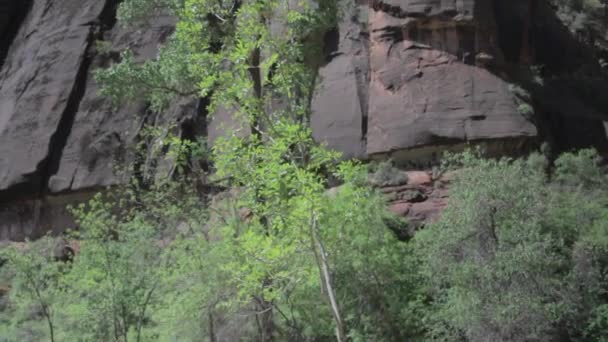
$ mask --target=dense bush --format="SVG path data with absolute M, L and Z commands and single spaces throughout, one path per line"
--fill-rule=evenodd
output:
M 457 179 L 451 189 L 450 204 L 438 222 L 416 236 L 424 263 L 424 273 L 431 285 L 434 311 L 432 319 L 437 323 L 430 327 L 432 336 L 449 341 L 461 339 L 469 341 L 555 341 L 560 337 L 572 341 L 603 341 L 608 332 L 605 327 L 606 284 L 608 228 L 608 197 L 606 175 L 597 165 L 597 155 L 589 150 L 574 154 L 564 154 L 557 160 L 551 176 L 545 174 L 544 160 L 538 154 L 519 160 L 485 160 L 466 154 L 449 158 L 449 164 L 458 168 Z

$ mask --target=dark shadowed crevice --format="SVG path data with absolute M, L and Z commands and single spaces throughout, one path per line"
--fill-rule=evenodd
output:
M 539 134 L 544 142 L 545 140 L 551 147 L 551 152 L 556 155 L 568 151 L 593 147 L 601 151 L 606 151 L 608 144 L 605 129 L 601 121 L 573 115 L 570 116 L 560 112 L 541 111 L 535 116 L 538 122 Z
M 593 147 L 601 151 L 608 150 L 608 142 L 601 118 L 608 110 L 608 102 L 602 100 L 608 86 L 607 80 L 602 76 L 592 49 L 579 41 L 557 17 L 554 11 L 545 3 L 537 2 L 530 34 L 536 64 L 543 66 L 539 74 L 543 80 L 542 85 L 532 92 L 539 105 L 536 116 L 541 137 L 550 143 L 552 152 L 556 154 L 569 150 Z
M 117 22 L 117 11 L 120 4 L 123 0 L 106 0 L 106 3 L 99 17 L 99 34 L 102 36 L 104 32 L 111 30 L 115 26 Z
M 392 43 L 392 44 L 396 44 L 401 42 L 405 40 L 404 29 L 402 26 L 386 26 L 382 28 L 374 30 L 373 32 L 379 32 L 379 39 L 383 41 L 388 41 Z M 412 25 L 410 32 L 411 37 L 410 39 L 414 41 L 418 41 L 419 35 L 418 27 Z
M 369 105 L 370 97 L 369 85 L 371 81 L 371 68 L 369 55 L 362 58 L 364 58 L 362 63 L 355 68 L 355 74 L 357 82 L 356 91 L 357 89 L 357 95 L 361 111 L 361 139 L 364 150 L 367 150 L 367 144 L 369 125 Z M 361 37 L 363 43 L 365 47 L 365 51 L 370 51 L 369 41 L 367 37 Z
M 211 118 L 209 111 L 212 96 L 211 94 L 198 100 L 196 115 L 191 124 L 191 132 L 183 131 L 183 137 L 193 140 L 204 138 L 207 142 L 209 125 Z M 227 189 L 217 183 L 209 182 L 207 175 L 211 173 L 213 167 L 210 154 L 200 161 L 201 165 L 200 166 L 204 174 L 200 177 L 196 177 L 196 185 L 197 191 L 201 198 L 205 207 L 209 207 L 211 198 L 215 195 Z
M 510 1 L 498 0 L 494 0 L 494 5 L 493 7 L 497 25 L 498 37 L 498 43 L 507 63 L 517 63 L 521 54 L 524 22 L 521 13 L 518 15 L 522 8 L 521 1 L 516 0 Z
M 150 184 L 150 175 L 154 173 L 157 166 L 156 159 L 148 160 L 148 156 L 147 153 L 153 143 L 153 139 L 148 134 L 144 134 L 144 127 L 155 124 L 158 115 L 148 108 L 144 108 L 141 112 L 142 114 L 141 121 L 138 132 L 134 139 L 131 152 L 133 153 L 132 160 L 132 164 L 133 168 L 130 177 L 140 186 L 145 190 Z
M 340 33 L 338 28 L 335 27 L 325 33 L 323 39 L 323 54 L 325 57 L 325 64 L 329 64 L 333 59 L 341 54 L 339 51 Z
M 409 13 L 403 9 L 400 5 L 396 5 L 392 3 L 387 3 L 387 1 L 377 0 L 370 1 L 371 6 L 374 11 L 381 11 L 389 14 L 394 17 L 401 18 L 421 16 L 421 14 Z
M 364 143 L 365 149 L 367 145 L 368 134 L 369 118 L 368 109 L 366 106 L 365 108 L 361 108 L 363 113 L 361 123 L 361 136 L 362 142 Z M 363 98 L 359 100 L 363 103 Z M 366 104 L 368 101 L 368 99 L 365 99 Z M 361 98 L 361 96 L 365 96 L 363 95 L 359 95 L 360 97 Z
M 596 63 L 595 53 L 592 47 L 579 41 L 576 37 L 560 20 L 554 10 L 549 7 L 546 3 L 541 2 L 537 2 L 536 15 L 532 20 L 532 24 L 530 36 L 535 46 L 535 63 L 539 65 L 543 65 L 548 72 L 571 72 L 578 73 L 581 66 L 586 64 L 588 65 Z
M 456 51 L 457 56 L 462 63 L 470 65 L 475 65 L 476 44 L 475 40 L 476 34 L 476 28 L 472 26 L 463 26 L 465 25 L 457 27 L 458 38 L 459 37 L 458 51 Z
M 494 10 L 498 34 L 498 45 L 505 58 L 504 73 L 507 81 L 519 84 L 531 95 L 535 114 L 534 121 L 538 130 L 539 141 L 549 143 L 551 153 L 554 155 L 575 149 L 594 147 L 601 151 L 608 149 L 608 143 L 602 122 L 602 113 L 608 112 L 608 101 L 602 101 L 601 90 L 608 87 L 607 81 L 601 77 L 593 50 L 577 41 L 573 33 L 568 30 L 558 18 L 554 10 L 545 2 L 534 0 L 493 0 Z
M 207 137 L 208 133 L 208 125 L 207 121 L 208 115 L 208 108 L 210 101 L 209 96 L 196 101 L 196 110 L 194 115 L 182 121 L 180 125 L 181 137 L 182 140 L 189 141 L 195 143 L 201 139 Z M 209 172 L 209 161 L 205 160 L 197 161 L 192 159 L 192 156 L 188 156 L 189 162 L 190 163 L 200 162 L 201 169 L 205 172 Z
M 15 39 L 20 28 L 31 8 L 33 1 L 31 0 L 0 0 L 0 69 L 1 69 L 7 57 L 10 47 Z

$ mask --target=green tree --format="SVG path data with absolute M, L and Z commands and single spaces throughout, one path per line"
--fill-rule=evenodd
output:
M 186 187 L 190 184 L 184 180 L 177 182 L 171 181 L 155 184 L 153 188 L 140 189 L 136 179 L 131 184 L 99 196 L 74 211 L 80 230 L 75 236 L 80 240 L 81 248 L 64 280 L 69 286 L 65 294 L 63 313 L 67 317 L 62 327 L 68 336 L 94 340 L 138 341 L 152 339 L 146 328 L 156 323 L 152 322 L 154 306 L 162 302 L 165 271 L 172 266 L 169 244 L 178 232 L 179 227 L 195 224 L 206 218 L 204 211 L 198 209 L 199 197 Z
M 302 271 L 287 263 L 302 249 L 296 242 L 307 241 L 316 262 L 336 325 L 336 335 L 340 341 L 345 340 L 345 330 L 318 230 L 318 199 L 324 192 L 323 170 L 336 164 L 337 156 L 315 145 L 309 130 L 302 125 L 308 118 L 317 66 L 307 53 L 317 31 L 323 32 L 324 24 L 335 18 L 335 8 L 323 3 L 317 11 L 304 7 L 297 11 L 292 10 L 289 3 L 279 1 L 231 2 L 198 1 L 186 2 L 175 10 L 180 19 L 174 38 L 155 61 L 136 66 L 126 53 L 121 64 L 98 74 L 98 80 L 106 84 L 104 93 L 119 99 L 125 96 L 147 96 L 158 110 L 167 102 L 166 94 L 188 95 L 187 88 L 191 87 L 210 100 L 209 112 L 221 107 L 234 113 L 234 120 L 251 132 L 245 137 L 231 137 L 217 141 L 214 147 L 214 161 L 217 176 L 229 180 L 225 185 L 243 188 L 241 205 L 252 210 L 254 221 L 245 232 L 237 232 L 237 238 L 232 240 L 246 253 L 243 258 L 253 254 L 260 263 L 244 263 L 248 268 L 238 267 L 238 271 L 247 273 L 246 281 L 238 284 L 239 293 L 258 304 L 261 340 L 272 340 L 275 334 L 274 319 L 275 303 L 285 285 L 281 278 L 298 279 L 293 273 Z M 138 4 L 125 2 L 122 13 L 127 13 Z M 281 33 L 273 32 L 273 24 L 279 23 Z M 147 94 L 137 93 L 143 89 Z
M 7 264 L 2 270 L 3 276 L 12 279 L 11 284 L 10 295 L 7 314 L 11 316 L 6 325 L 0 325 L 0 330 L 3 336 L 0 340 L 24 340 L 29 341 L 45 339 L 52 341 L 57 341 L 57 324 L 59 307 L 61 303 L 59 294 L 62 289 L 62 276 L 66 273 L 65 265 L 55 262 L 54 256 L 57 240 L 46 236 L 35 242 L 6 248 L 2 250 L 0 256 Z M 45 323 L 39 324 L 40 319 Z
M 221 250 L 226 260 L 222 270 L 212 270 L 197 263 L 213 279 L 233 279 L 223 289 L 234 289 L 239 308 L 254 307 L 258 338 L 264 342 L 278 338 L 294 340 L 327 334 L 327 324 L 312 325 L 331 316 L 337 340 L 344 341 L 355 334 L 355 328 L 348 327 L 344 311 L 347 305 L 352 312 L 350 320 L 356 324 L 364 324 L 356 318 L 361 311 L 355 303 L 356 290 L 348 285 L 351 280 L 338 277 L 337 263 L 348 264 L 348 252 L 363 261 L 364 238 L 369 235 L 365 223 L 375 223 L 380 231 L 385 226 L 382 221 L 385 210 L 374 213 L 365 210 L 346 224 L 329 217 L 356 209 L 365 196 L 357 197 L 354 193 L 370 195 L 370 208 L 379 209 L 383 200 L 364 191 L 366 184 L 359 184 L 350 191 L 360 203 L 327 200 L 327 179 L 332 176 L 345 181 L 362 172 L 360 166 L 339 163 L 339 155 L 316 144 L 308 127 L 312 95 L 317 79 L 317 70 L 321 63 L 322 35 L 336 23 L 339 12 L 337 1 L 299 2 L 269 0 L 259 1 L 215 1 L 191 0 L 171 2 L 173 11 L 179 18 L 175 35 L 155 60 L 136 65 L 128 53 L 124 53 L 122 62 L 97 74 L 97 79 L 104 85 L 103 92 L 119 101 L 129 97 L 147 98 L 159 111 L 175 96 L 188 96 L 195 92 L 209 103 L 207 110 L 211 115 L 220 109 L 232 113 L 232 123 L 244 133 L 219 138 L 214 142 L 212 162 L 215 180 L 227 188 L 240 189 L 233 209 L 246 209 L 251 213 L 246 223 L 235 220 L 211 230 L 220 242 L 201 239 L 201 254 L 214 260 L 216 251 Z M 371 326 L 382 321 L 371 309 L 384 310 L 384 318 L 390 317 L 389 302 L 380 288 L 384 282 L 399 282 L 408 277 L 398 276 L 398 266 L 390 267 L 379 256 L 357 270 L 362 283 L 373 286 L 376 298 L 357 296 L 359 301 L 368 301 L 369 322 L 358 333 L 362 339 L 390 335 L 380 333 L 382 328 L 370 333 Z M 124 20 L 138 21 L 145 5 L 152 11 L 160 3 L 153 1 L 125 1 L 120 12 Z M 378 252 L 385 257 L 391 251 L 403 252 L 394 236 L 385 230 L 378 238 L 367 243 L 382 242 L 386 246 L 378 248 Z M 358 249 L 349 248 L 347 243 L 336 238 L 336 231 L 348 229 L 350 234 L 361 234 Z M 365 272 L 381 265 L 387 269 L 385 275 L 376 274 L 375 283 L 368 282 Z M 200 301 L 199 306 L 235 307 L 217 299 Z M 398 331 L 396 319 L 382 323 Z M 321 289 L 322 297 L 314 293 L 314 288 Z
M 445 340 L 494 341 L 531 340 L 547 341 L 566 336 L 573 340 L 602 340 L 597 333 L 585 333 L 586 326 L 601 327 L 603 316 L 594 313 L 605 306 L 605 299 L 601 294 L 606 290 L 605 273 L 605 243 L 608 232 L 606 221 L 608 197 L 605 174 L 597 165 L 595 152 L 583 151 L 577 154 L 567 154 L 557 159 L 551 180 L 545 175 L 545 161 L 538 154 L 519 160 L 506 159 L 494 160 L 481 159 L 470 153 L 451 158 L 449 163 L 459 169 L 451 191 L 450 203 L 438 222 L 416 236 L 425 262 L 425 274 L 430 284 L 436 310 L 433 314 L 432 337 Z
M 335 275 L 339 300 L 343 305 L 345 320 L 349 328 L 350 341 L 423 341 L 424 322 L 426 297 L 420 272 L 420 260 L 413 250 L 413 244 L 399 241 L 393 231 L 386 225 L 390 223 L 407 224 L 403 219 L 394 217 L 386 211 L 387 204 L 382 195 L 366 185 L 367 173 L 363 172 L 343 176 L 348 180 L 334 195 L 326 197 L 324 207 L 328 209 L 322 220 L 323 237 Z

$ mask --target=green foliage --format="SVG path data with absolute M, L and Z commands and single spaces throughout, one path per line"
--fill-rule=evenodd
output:
M 597 166 L 600 162 L 600 158 L 594 150 L 583 150 L 576 153 L 566 153 L 562 155 L 555 162 L 555 172 L 554 179 L 563 186 L 570 187 L 581 187 L 587 190 L 605 190 L 605 182 L 606 176 L 604 170 Z M 594 188 L 599 185 L 598 189 Z
M 201 164 L 210 159 L 211 154 L 204 137 L 198 137 L 195 141 L 187 139 L 183 139 L 174 133 L 177 128 L 173 125 L 166 126 L 162 124 L 158 126 L 145 126 L 140 133 L 140 141 L 139 145 L 136 149 L 136 156 L 144 166 L 145 170 L 140 170 L 149 177 L 155 176 L 157 182 L 161 183 L 166 180 L 171 180 L 174 175 L 183 176 L 188 174 L 200 176 L 201 171 L 200 168 Z M 150 169 L 153 164 L 158 164 L 158 163 L 170 165 L 171 168 L 164 174 L 149 174 L 155 171 Z M 159 170 L 154 170 L 158 173 Z
M 129 0 L 121 4 L 119 14 L 125 24 L 135 21 L 142 15 L 154 15 L 160 7 L 171 7 L 179 18 L 175 33 L 156 59 L 138 65 L 129 51 L 123 54 L 121 63 L 97 73 L 97 79 L 103 86 L 103 93 L 119 102 L 134 98 L 149 99 L 156 109 L 164 108 L 170 99 L 177 96 L 191 95 L 197 91 L 203 96 L 213 93 L 213 101 L 210 112 L 220 103 L 222 107 L 258 117 L 262 102 L 269 103 L 277 96 L 287 96 L 290 112 L 301 113 L 302 109 L 290 105 L 302 102 L 297 99 L 306 99 L 314 84 L 314 75 L 307 67 L 319 62 L 321 34 L 336 21 L 337 1 L 319 1 L 316 11 L 308 4 L 301 2 L 296 6 L 284 1 L 268 0 L 251 2 L 194 0 L 182 1 L 174 0 Z
M 131 1 L 126 1 L 119 7 L 117 15 L 120 22 L 125 23 L 145 22 L 152 19 L 156 16 L 168 10 L 175 10 L 181 7 L 186 2 L 183 0 L 129 0 Z
M 449 158 L 449 165 L 459 167 L 457 179 L 451 190 L 450 204 L 438 222 L 416 236 L 425 262 L 425 274 L 431 285 L 435 309 L 432 334 L 434 338 L 452 341 L 464 336 L 471 341 L 482 341 L 488 338 L 495 341 L 549 339 L 564 334 L 574 340 L 601 340 L 601 334 L 594 330 L 603 326 L 602 306 L 606 304 L 601 294 L 606 287 L 605 277 L 606 263 L 605 244 L 608 233 L 606 222 L 608 194 L 605 190 L 606 178 L 596 163 L 597 155 L 592 151 L 583 151 L 577 154 L 566 154 L 557 160 L 552 180 L 547 179 L 537 155 L 521 160 L 483 160 L 470 153 Z
M 188 66 L 192 64 L 188 50 L 178 43 L 172 43 L 162 50 L 158 59 L 146 62 L 142 64 L 137 64 L 133 55 L 128 49 L 121 54 L 121 63 L 117 64 L 111 68 L 97 71 L 95 75 L 97 82 L 107 85 L 101 89 L 101 94 L 113 100 L 117 106 L 128 99 L 148 99 L 153 109 L 158 110 L 166 107 L 170 101 L 178 95 L 183 96 L 191 96 L 197 93 L 194 83 L 193 72 Z
M 380 194 L 366 187 L 354 185 L 356 181 L 352 180 L 339 188 L 335 197 L 326 199 L 328 211 L 323 221 L 325 226 L 324 236 L 334 267 L 337 284 L 346 315 L 352 341 L 414 341 L 422 337 L 424 296 L 418 261 L 410 244 L 399 242 L 393 232 L 386 226 L 385 221 L 398 221 L 395 217 L 386 213 L 386 204 Z
M 131 195 L 126 204 L 97 200 L 78 212 L 86 248 L 70 273 L 80 300 L 70 309 L 87 319 L 90 338 L 128 339 L 132 335 L 171 340 L 197 340 L 204 336 L 215 341 L 218 323 L 240 325 L 229 339 L 304 340 L 326 338 L 336 333 L 339 340 L 346 341 L 346 333 L 354 340 L 392 340 L 391 333 L 403 334 L 399 318 L 415 322 L 414 307 L 396 303 L 397 298 L 416 299 L 411 275 L 400 271 L 399 261 L 412 256 L 385 226 L 386 212 L 382 198 L 366 188 L 364 169 L 359 165 L 339 162 L 340 156 L 316 144 L 307 124 L 317 69 L 322 62 L 320 42 L 325 31 L 336 23 L 338 12 L 337 1 L 321 1 L 313 6 L 303 2 L 294 7 L 288 2 L 268 0 L 247 2 L 194 0 L 180 1 L 149 1 L 134 0 L 122 2 L 119 13 L 121 20 L 138 22 L 169 8 L 179 17 L 176 32 L 155 60 L 138 62 L 130 52 L 124 52 L 120 63 L 97 73 L 96 78 L 102 85 L 102 93 L 119 103 L 133 98 L 149 100 L 154 110 L 162 111 L 174 97 L 198 95 L 207 98 L 209 114 L 221 109 L 233 113 L 233 121 L 249 134 L 221 137 L 214 142 L 212 158 L 215 184 L 238 190 L 238 198 L 230 198 L 227 213 L 213 213 L 221 217 L 191 225 L 189 230 L 175 232 L 162 248 L 153 243 L 166 228 L 167 202 L 141 203 L 143 195 L 164 194 L 166 189 L 153 189 Z M 149 151 L 144 158 L 144 169 L 158 156 L 172 158 L 181 176 L 196 153 L 208 158 L 204 145 L 186 141 L 153 127 L 150 139 L 144 139 Z M 345 182 L 339 194 L 330 199 L 326 193 L 327 180 L 330 176 Z M 176 217 L 189 218 L 185 210 L 197 204 L 179 206 Z M 397 284 L 393 292 L 381 289 L 385 284 Z M 243 209 L 250 213 L 245 221 L 237 213 Z M 372 235 L 367 226 L 372 225 L 378 230 Z M 374 270 L 373 280 L 366 272 Z
M 147 317 L 147 308 L 154 303 L 155 293 L 159 280 L 158 267 L 163 261 L 160 243 L 162 234 L 153 217 L 148 217 L 142 213 L 127 213 L 124 218 L 112 215 L 112 202 L 104 202 L 99 198 L 89 202 L 89 208 L 82 207 L 75 212 L 82 230 L 83 248 L 66 279 L 70 284 L 70 293 L 75 300 L 64 303 L 66 311 L 72 319 L 67 327 L 71 333 L 88 340 L 128 340 L 128 335 L 133 335 L 135 340 L 141 340 L 141 329 Z
M 101 40 L 96 40 L 95 43 L 95 48 L 97 52 L 101 54 L 105 54 L 111 51 L 111 43 L 107 41 Z
M 407 174 L 394 167 L 391 161 L 378 162 L 373 169 L 369 179 L 370 184 L 377 187 L 394 186 L 402 185 L 408 183 Z
M 302 126 L 296 125 L 273 137 L 275 143 L 238 145 L 234 152 L 216 160 L 226 182 L 241 184 L 207 209 L 184 177 L 140 189 L 138 181 L 102 196 L 75 210 L 80 226 L 79 253 L 72 263 L 55 263 L 50 256 L 57 241 L 45 238 L 26 248 L 4 250 L 4 273 L 13 279 L 10 300 L 0 323 L 5 341 L 48 339 L 50 321 L 56 340 L 118 340 L 197 341 L 203 339 L 250 340 L 265 337 L 264 326 L 272 328 L 272 339 L 280 341 L 329 340 L 335 332 L 334 315 L 326 295 L 325 276 L 318 270 L 321 251 L 331 271 L 331 283 L 342 317 L 348 341 L 486 341 L 539 340 L 604 341 L 607 334 L 608 196 L 605 173 L 598 165 L 597 153 L 586 150 L 558 157 L 549 178 L 543 158 L 536 154 L 524 159 L 486 160 L 471 152 L 447 157 L 443 169 L 455 171 L 449 205 L 438 221 L 421 231 L 409 242 L 399 242 L 386 223 L 398 220 L 387 213 L 383 196 L 367 185 L 368 169 L 356 163 L 336 163 L 334 154 L 319 149 Z M 342 185 L 328 193 L 320 167 L 342 180 Z M 309 163 L 295 157 L 285 158 L 303 143 Z
M 210 104 L 207 110 L 212 113 L 220 107 L 233 113 L 233 119 L 251 132 L 247 137 L 232 136 L 221 138 L 215 142 L 213 159 L 216 177 L 227 180 L 226 185 L 243 189 L 238 205 L 252 211 L 252 218 L 247 227 L 226 227 L 233 230 L 230 234 L 221 234 L 222 240 L 231 245 L 233 261 L 226 263 L 230 278 L 241 280 L 233 284 L 241 307 L 254 301 L 262 323 L 259 331 L 262 341 L 275 335 L 274 312 L 282 313 L 280 306 L 286 295 L 304 283 L 310 283 L 310 276 L 326 257 L 319 257 L 317 224 L 323 208 L 318 205 L 324 194 L 324 172 L 332 173 L 338 156 L 315 145 L 309 129 L 302 125 L 310 111 L 310 98 L 314 88 L 319 58 L 312 54 L 313 48 L 329 23 L 335 22 L 336 5 L 331 2 L 321 2 L 317 10 L 301 2 L 295 11 L 288 2 L 270 0 L 250 2 L 191 0 L 173 8 L 179 19 L 174 36 L 156 60 L 137 65 L 130 54 L 124 53 L 122 62 L 109 69 L 98 71 L 97 80 L 103 84 L 104 93 L 118 102 L 130 98 L 147 98 L 156 110 L 164 108 L 172 96 L 186 96 L 197 93 L 208 98 Z M 145 4 L 140 1 L 126 1 L 121 8 L 127 18 L 137 17 Z M 295 319 L 282 314 L 293 330 Z M 339 315 L 337 304 L 332 303 L 332 314 Z M 334 292 L 327 280 L 325 291 Z M 157 3 L 147 2 L 153 8 Z M 340 318 L 335 316 L 338 327 Z
M 5 317 L 0 318 L 0 341 L 33 341 L 44 340 L 57 341 L 57 327 L 58 313 L 61 303 L 60 291 L 63 285 L 63 276 L 66 270 L 61 264 L 54 262 L 53 257 L 57 241 L 47 236 L 37 241 L 26 245 L 9 247 L 1 251 L 1 258 L 7 262 L 7 266 L 2 268 L 2 278 L 11 279 L 10 297 L 4 311 Z

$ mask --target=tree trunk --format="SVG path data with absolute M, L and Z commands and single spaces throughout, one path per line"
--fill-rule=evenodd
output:
M 256 299 L 258 306 L 258 312 L 256 318 L 258 323 L 259 337 L 259 342 L 270 342 L 274 340 L 274 336 L 275 330 L 274 321 L 273 304 L 267 301 L 262 298 L 256 297 Z
M 332 278 L 328 263 L 324 246 L 318 234 L 316 219 L 312 216 L 310 228 L 310 232 L 313 244 L 313 248 L 320 274 L 323 288 L 327 296 L 329 302 L 336 327 L 336 337 L 338 342 L 347 342 L 346 338 L 344 324 L 339 306 L 336 299 Z
M 210 342 L 217 342 L 217 338 L 215 334 L 214 319 L 211 309 L 209 309 L 208 314 L 208 325 Z

